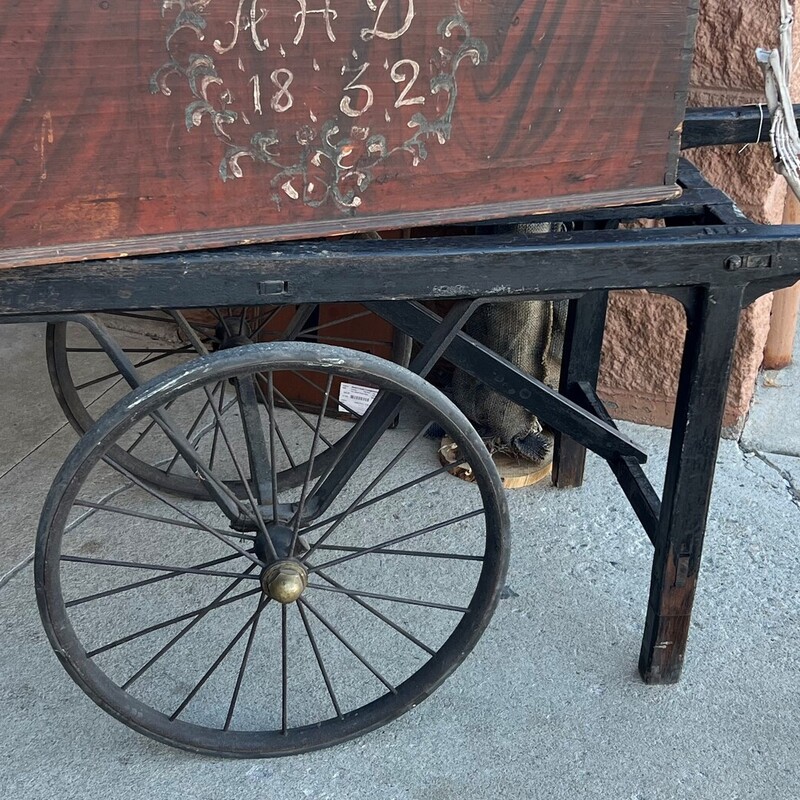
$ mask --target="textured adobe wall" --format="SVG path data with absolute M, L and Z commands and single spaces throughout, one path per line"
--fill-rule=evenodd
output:
M 611 302 L 599 388 L 617 417 L 657 425 L 671 424 L 685 324 L 683 310 L 673 299 L 640 293 L 617 293 Z M 702 0 L 689 102 L 691 106 L 737 105 L 763 102 L 763 77 L 753 55 L 757 46 L 776 46 L 779 0 Z M 784 181 L 773 172 L 769 145 L 751 145 L 744 149 L 733 147 L 697 150 L 686 154 L 714 184 L 728 192 L 747 215 L 760 222 L 780 223 L 786 191 Z M 729 433 L 737 434 L 746 418 L 768 331 L 771 299 L 768 295 L 743 313 L 725 419 Z

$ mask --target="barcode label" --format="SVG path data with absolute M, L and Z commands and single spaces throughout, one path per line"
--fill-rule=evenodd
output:
M 340 386 L 339 393 L 339 412 L 350 413 L 354 412 L 358 415 L 363 415 L 367 410 L 378 393 L 378 389 L 370 387 L 346 383 L 342 382 Z

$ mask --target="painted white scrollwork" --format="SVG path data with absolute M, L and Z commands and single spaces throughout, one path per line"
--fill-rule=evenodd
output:
M 458 94 L 457 73 L 462 62 L 478 65 L 488 62 L 487 46 L 473 35 L 459 0 L 436 0 L 451 11 L 444 13 L 436 28 L 441 43 L 423 58 L 385 58 L 381 50 L 405 56 L 409 46 L 389 45 L 409 32 L 418 13 L 413 0 L 365 0 L 374 17 L 372 27 L 351 32 L 363 41 L 373 43 L 362 50 L 377 53 L 371 61 L 359 61 L 366 54 L 347 45 L 346 61 L 324 54 L 324 38 L 336 43 L 337 6 L 344 0 L 295 0 L 300 11 L 284 10 L 284 22 L 299 49 L 268 41 L 271 14 L 279 14 L 277 0 L 229 0 L 236 13 L 223 24 L 233 30 L 231 37 L 209 39 L 211 55 L 186 48 L 186 31 L 191 31 L 199 43 L 206 40 L 211 5 L 222 5 L 221 0 L 163 0 L 163 16 L 173 18 L 164 38 L 169 60 L 151 76 L 151 92 L 172 95 L 174 78 L 188 88 L 188 104 L 183 108 L 187 131 L 209 124 L 225 151 L 217 170 L 222 181 L 244 178 L 243 162 L 249 161 L 268 171 L 272 199 L 279 207 L 296 202 L 315 208 L 331 203 L 344 212 L 353 213 L 364 206 L 363 194 L 387 172 L 395 174 L 405 166 L 416 167 L 427 159 L 430 142 L 444 145 L 451 139 Z M 292 53 L 299 53 L 308 25 L 316 25 L 311 77 L 335 63 L 343 64 L 341 95 L 318 94 L 303 96 L 299 72 L 292 68 Z M 214 60 L 239 48 L 228 60 L 220 59 L 248 89 L 231 91 Z M 291 122 L 291 131 L 279 127 L 279 119 L 295 120 L 289 109 L 302 112 L 304 123 Z M 255 54 L 262 54 L 269 69 L 250 75 Z M 407 106 L 412 112 L 386 132 L 380 130 Z M 369 113 L 385 95 L 388 108 Z M 421 64 L 431 69 L 431 77 L 423 80 Z M 392 93 L 381 81 L 396 85 Z M 238 108 L 234 98 L 246 106 Z

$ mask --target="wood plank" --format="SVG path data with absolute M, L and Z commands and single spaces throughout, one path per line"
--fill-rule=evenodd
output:
M 674 180 L 696 0 L 640 0 L 634 14 L 627 0 L 588 4 L 579 0 L 387 0 L 378 3 L 351 0 L 146 0 L 142 2 L 42 0 L 35 6 L 0 0 L 4 47 L 0 59 L 4 77 L 0 107 L 0 155 L 4 168 L 0 201 L 0 265 L 11 266 L 235 244 L 663 199 L 675 195 Z

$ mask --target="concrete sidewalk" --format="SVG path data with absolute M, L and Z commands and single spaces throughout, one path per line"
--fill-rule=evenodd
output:
M 38 619 L 29 562 L 39 511 L 51 479 L 75 440 L 53 397 L 45 370 L 42 325 L 0 327 L 0 488 L 4 510 L 0 522 L 0 707 L 0 797 L 16 800 L 127 799 L 335 798 L 341 800 L 411 800 L 456 798 L 661 800 L 694 798 L 787 800 L 800 797 L 800 665 L 795 648 L 800 612 L 800 366 L 763 379 L 742 444 L 723 441 L 687 662 L 681 683 L 671 687 L 644 687 L 635 672 L 649 584 L 651 548 L 604 463 L 592 457 L 586 487 L 568 492 L 539 487 L 510 494 L 514 543 L 507 593 L 490 628 L 466 663 L 426 703 L 385 728 L 339 747 L 291 759 L 239 762 L 196 757 L 144 739 L 103 713 L 70 681 L 51 651 Z M 669 432 L 629 425 L 623 429 L 653 454 L 646 470 L 658 486 L 662 478 Z

